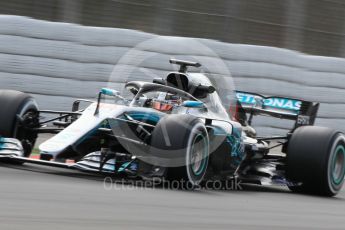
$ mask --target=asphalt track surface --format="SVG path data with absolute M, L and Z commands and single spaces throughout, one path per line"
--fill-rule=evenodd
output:
M 23 229 L 29 230 L 34 229 L 81 229 L 85 230 L 106 229 L 266 229 L 345 229 L 345 189 L 335 198 L 324 198 L 290 193 L 287 189 L 278 187 L 272 188 L 255 186 L 247 187 L 242 191 L 217 191 L 211 190 L 190 191 L 144 188 L 116 182 L 112 187 L 108 182 L 104 188 L 103 178 L 63 169 L 55 169 L 27 164 L 22 166 L 10 166 L 0 163 L 0 230 Z

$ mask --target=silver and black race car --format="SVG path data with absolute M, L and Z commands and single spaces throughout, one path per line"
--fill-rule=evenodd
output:
M 31 163 L 59 167 L 130 178 L 175 180 L 194 186 L 202 186 L 208 181 L 225 181 L 238 179 L 245 183 L 268 185 L 287 185 L 293 192 L 309 193 L 327 196 L 335 196 L 343 186 L 345 170 L 345 137 L 341 132 L 327 128 L 313 126 L 318 109 L 319 104 L 302 100 L 280 97 L 266 97 L 258 94 L 238 91 L 220 95 L 218 87 L 204 74 L 187 72 L 188 66 L 201 67 L 199 63 L 171 59 L 170 63 L 180 65 L 179 71 L 169 73 L 165 79 L 155 79 L 151 82 L 131 81 L 125 84 L 126 94 L 106 87 L 100 90 L 97 101 L 81 100 L 74 101 L 71 112 L 63 111 L 40 110 L 32 97 L 25 93 L 9 90 L 0 90 L 0 161 L 14 164 Z M 251 125 L 253 117 L 263 115 L 295 121 L 295 125 L 285 136 L 259 136 Z M 55 135 L 39 145 L 40 160 L 29 158 L 38 136 L 47 133 Z M 228 101 L 232 101 L 232 106 L 228 111 Z M 43 119 L 42 114 L 49 114 L 48 119 Z M 275 148 L 281 148 L 281 151 L 270 151 Z M 65 163 L 67 159 L 75 163 Z M 86 103 L 86 108 L 80 107 Z

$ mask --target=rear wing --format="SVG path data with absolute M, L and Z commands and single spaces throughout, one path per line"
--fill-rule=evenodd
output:
M 236 91 L 237 103 L 237 112 L 238 120 L 242 121 L 246 121 L 248 125 L 251 125 L 253 117 L 257 115 L 264 115 L 278 118 L 282 119 L 295 120 L 295 124 L 294 129 L 300 126 L 309 125 L 314 125 L 317 114 L 319 107 L 319 103 L 312 102 L 298 99 L 276 96 L 265 96 L 255 93 L 248 92 L 242 91 Z M 247 120 L 247 114 L 249 114 L 249 118 Z

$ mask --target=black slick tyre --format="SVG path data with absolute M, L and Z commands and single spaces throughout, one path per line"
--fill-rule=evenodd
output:
M 293 192 L 305 193 L 326 196 L 334 196 L 340 191 L 344 183 L 345 167 L 345 136 L 340 132 L 329 128 L 310 126 L 304 126 L 295 130 L 289 141 L 287 152 L 287 170 L 286 168 L 287 178 L 291 181 L 296 182 L 296 184 L 289 187 Z
M 27 157 L 29 156 L 34 146 L 35 142 L 37 138 L 37 133 L 32 132 L 28 128 L 37 127 L 38 123 L 38 108 L 37 104 L 33 98 L 29 95 L 25 93 L 17 91 L 11 90 L 0 90 L 0 107 L 1 105 L 0 114 L 0 136 L 10 138 L 15 138 L 21 141 L 24 151 L 24 156 Z
M 167 168 L 166 179 L 170 181 L 175 180 L 182 182 L 184 181 L 188 183 L 192 186 L 196 186 L 201 183 L 207 171 L 209 159 L 209 138 L 207 130 L 204 123 L 198 118 L 188 115 L 181 114 L 183 115 L 169 115 L 161 119 L 153 131 L 151 139 L 151 154 L 158 159 L 157 163 Z

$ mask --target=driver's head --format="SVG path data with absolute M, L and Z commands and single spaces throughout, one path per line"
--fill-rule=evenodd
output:
M 153 100 L 152 104 L 152 108 L 157 110 L 160 111 L 165 112 L 172 111 L 173 108 L 175 104 L 180 104 L 181 100 L 179 96 L 169 94 L 165 92 L 160 92 L 155 100 Z
M 165 112 L 172 111 L 173 107 L 173 105 L 168 103 L 166 103 L 159 101 L 154 101 L 152 104 L 152 108 L 157 110 L 160 111 Z

